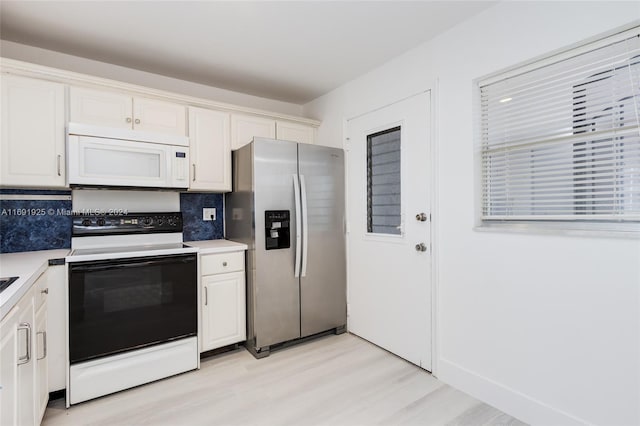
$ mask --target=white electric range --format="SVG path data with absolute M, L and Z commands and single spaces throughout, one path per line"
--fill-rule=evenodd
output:
M 182 213 L 141 213 L 139 214 L 76 216 L 73 220 L 72 252 L 66 259 L 68 278 L 67 305 L 68 353 L 67 406 L 194 369 L 199 368 L 197 329 L 198 294 L 197 275 L 197 248 L 185 246 L 182 241 Z

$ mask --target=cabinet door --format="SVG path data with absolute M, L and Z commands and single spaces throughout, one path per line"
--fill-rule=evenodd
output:
M 243 341 L 246 337 L 245 302 L 245 295 L 244 272 L 204 276 L 202 280 L 202 293 L 201 298 L 203 306 L 202 317 L 201 350 L 206 351 Z
M 134 98 L 134 129 L 136 130 L 156 133 L 173 134 L 182 136 L 186 136 L 186 110 L 185 106 L 168 102 L 144 98 Z
M 48 290 L 47 299 L 47 352 L 48 374 L 48 382 L 49 392 L 52 392 L 65 389 L 66 383 L 66 356 L 65 335 L 66 331 L 65 320 L 65 291 L 66 273 L 64 264 L 55 266 L 49 266 L 47 273 L 47 286 Z
M 133 115 L 132 114 L 133 105 L 131 96 L 120 93 L 74 87 L 70 87 L 70 122 L 89 124 L 100 126 L 130 129 L 132 128 Z
M 276 135 L 277 139 L 297 142 L 302 143 L 313 144 L 315 139 L 315 129 L 314 127 L 296 123 L 280 121 L 276 121 Z
M 254 137 L 262 137 L 274 139 L 276 136 L 276 125 L 275 120 L 259 117 L 233 114 L 231 117 L 231 127 L 232 149 L 235 150 L 251 142 Z
M 0 323 L 0 425 L 13 425 L 17 424 L 17 408 L 18 404 L 17 397 L 17 356 L 18 349 L 17 344 L 17 333 L 18 321 L 17 314 L 20 308 L 14 308 L 4 317 Z
M 35 337 L 34 310 L 33 290 L 30 290 L 21 300 L 19 304 L 17 338 L 17 360 L 18 364 L 17 373 L 17 425 L 31 425 L 35 424 L 35 378 L 36 376 L 34 344 Z
M 34 351 L 34 359 L 36 372 L 35 379 L 35 389 L 34 396 L 36 425 L 41 423 L 48 401 L 49 392 L 48 387 L 48 369 L 47 348 L 48 344 L 47 327 L 47 302 L 45 301 L 37 311 L 35 316 Z
M 64 153 L 65 137 L 65 107 L 64 86 L 60 84 L 20 77 L 4 75 L 2 79 L 1 88 L 1 146 L 0 185 L 18 187 L 65 188 L 65 157 Z
M 231 158 L 230 135 L 230 115 L 227 113 L 199 108 L 189 107 L 189 116 L 190 159 L 192 163 L 190 173 L 190 190 L 222 191 L 231 191 Z

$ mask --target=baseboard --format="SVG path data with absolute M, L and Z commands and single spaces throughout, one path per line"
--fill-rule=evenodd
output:
M 473 372 L 445 359 L 438 359 L 438 379 L 520 420 L 533 425 L 566 426 L 580 425 L 582 426 L 590 424 L 589 422 L 555 408 L 522 393 Z

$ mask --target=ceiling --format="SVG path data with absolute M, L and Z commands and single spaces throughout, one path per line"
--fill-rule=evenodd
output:
M 286 1 L 282 2 L 250 1 L 4 1 L 0 1 L 0 38 L 6 40 L 253 95 L 300 104 L 306 103 L 414 47 L 495 4 L 487 1 L 337 1 Z

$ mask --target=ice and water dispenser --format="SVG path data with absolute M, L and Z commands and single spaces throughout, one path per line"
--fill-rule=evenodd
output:
M 283 249 L 290 248 L 290 211 L 286 210 L 269 210 L 265 212 L 265 232 L 266 250 Z

